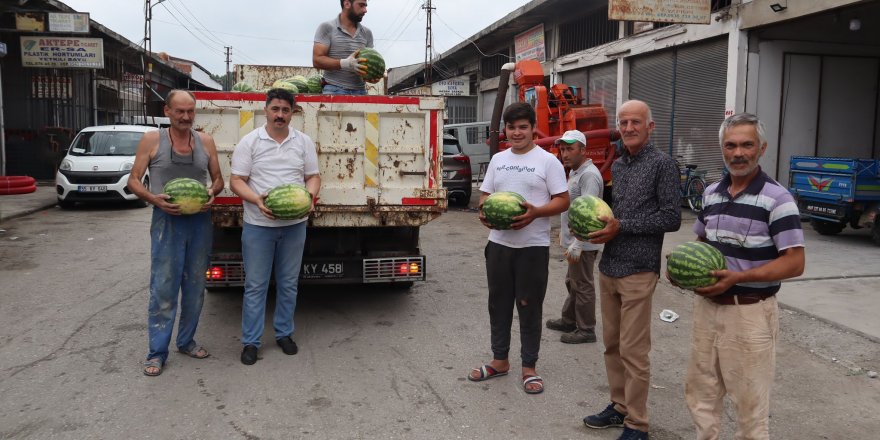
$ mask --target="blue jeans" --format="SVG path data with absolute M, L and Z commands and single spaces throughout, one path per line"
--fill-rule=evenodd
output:
M 212 227 L 210 213 L 206 212 L 192 215 L 170 215 L 154 207 L 150 232 L 151 238 L 151 262 L 150 295 L 148 315 L 149 352 L 147 359 L 160 358 L 164 364 L 167 358 L 178 302 L 178 294 L 180 294 L 180 314 L 176 344 L 178 348 L 187 351 L 196 345 L 194 338 L 204 298 L 205 284 L 205 273 L 208 267 L 212 240 Z
M 298 280 L 301 267 L 307 222 L 302 222 L 294 225 L 281 227 L 265 227 L 245 223 L 242 233 L 242 252 L 246 277 L 242 311 L 242 344 L 260 347 L 264 327 L 267 291 L 274 261 L 276 286 L 276 304 L 274 314 L 275 339 L 291 336 L 294 330 L 293 316 L 297 298 Z
M 366 89 L 348 89 L 344 88 L 334 85 L 330 84 L 326 84 L 322 89 L 322 93 L 326 95 L 367 95 Z

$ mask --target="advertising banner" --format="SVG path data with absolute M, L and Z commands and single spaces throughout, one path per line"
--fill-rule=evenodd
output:
M 612 20 L 681 23 L 709 24 L 711 12 L 709 0 L 609 0 L 608 18 Z
M 100 69 L 104 68 L 103 40 L 96 38 L 39 37 L 27 36 L 21 36 L 22 67 L 67 68 L 93 68 Z
M 542 62 L 546 62 L 544 34 L 544 28 L 543 24 L 539 24 L 515 37 L 515 58 L 517 62 L 524 59 L 533 59 Z

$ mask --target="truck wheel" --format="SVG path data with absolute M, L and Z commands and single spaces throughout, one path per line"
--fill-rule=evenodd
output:
M 872 238 L 875 244 L 879 246 L 880 246 L 880 218 L 876 219 L 872 229 Z
M 811 224 L 813 228 L 817 232 L 822 235 L 834 235 L 840 233 L 844 229 L 845 225 L 844 223 L 831 222 L 829 221 L 815 219 L 811 219 Z

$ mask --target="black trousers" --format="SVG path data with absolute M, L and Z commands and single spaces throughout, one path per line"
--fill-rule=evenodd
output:
M 491 332 L 491 348 L 495 360 L 506 360 L 509 355 L 514 305 L 519 313 L 520 331 L 522 366 L 528 368 L 534 368 L 538 359 L 542 326 L 542 312 L 548 279 L 549 247 L 510 248 L 490 241 L 486 246 L 485 253 L 489 295 L 488 304 Z

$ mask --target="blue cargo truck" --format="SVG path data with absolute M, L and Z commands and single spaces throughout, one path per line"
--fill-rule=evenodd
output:
M 809 216 L 812 227 L 822 235 L 831 235 L 839 233 L 848 225 L 853 228 L 871 228 L 873 241 L 880 246 L 880 160 L 798 156 L 792 156 L 790 166 L 790 191 L 796 198 L 802 215 Z

